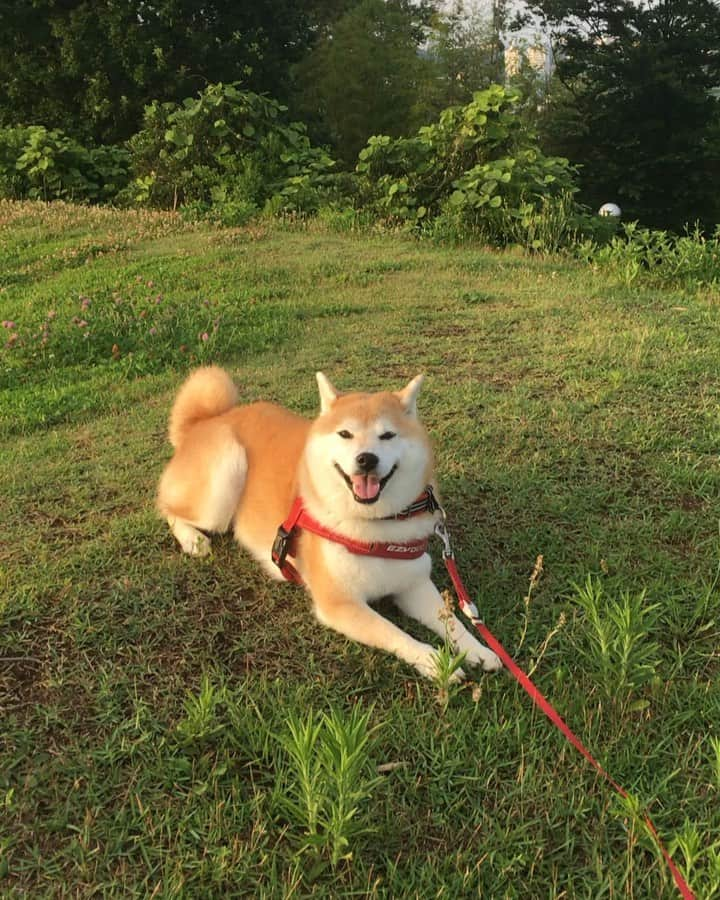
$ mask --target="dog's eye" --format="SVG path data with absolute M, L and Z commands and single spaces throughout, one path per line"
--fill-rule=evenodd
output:
M 344 439 L 351 439 L 353 438 L 353 434 L 347 430 L 342 430 L 338 432 L 337 431 L 338 436 Z
M 395 433 L 391 431 L 386 431 L 379 436 L 380 440 L 390 440 L 396 437 L 396 433 Z

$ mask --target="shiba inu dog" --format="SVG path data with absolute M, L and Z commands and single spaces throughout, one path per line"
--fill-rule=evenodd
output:
M 321 412 L 313 422 L 269 402 L 238 406 L 236 389 L 226 371 L 210 366 L 192 373 L 179 391 L 170 415 L 169 438 L 176 451 L 160 479 L 157 506 L 186 554 L 205 555 L 211 547 L 206 533 L 233 531 L 236 538 L 274 578 L 292 577 L 307 586 L 319 621 L 351 639 L 394 654 L 430 678 L 436 673 L 437 649 L 409 635 L 374 610 L 371 601 L 390 595 L 399 609 L 443 637 L 448 632 L 457 649 L 466 653 L 466 662 L 492 670 L 501 667 L 497 656 L 473 637 L 453 615 L 449 619 L 442 598 L 430 578 L 431 560 L 425 549 L 437 519 L 432 451 L 426 430 L 417 417 L 417 401 L 422 375 L 397 392 L 340 394 L 322 373 L 317 373 Z M 285 522 L 291 509 L 296 510 L 293 522 Z

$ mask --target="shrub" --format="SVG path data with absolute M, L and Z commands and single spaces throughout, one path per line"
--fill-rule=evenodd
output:
M 415 137 L 394 139 L 384 135 L 372 137 L 361 152 L 356 169 L 360 177 L 364 203 L 386 219 L 428 227 L 445 234 L 476 235 L 494 244 L 521 243 L 538 250 L 555 249 L 575 234 L 571 219 L 581 211 L 573 201 L 575 169 L 565 159 L 543 155 L 526 123 L 514 112 L 520 96 L 495 84 L 486 90 L 475 93 L 469 105 L 445 109 L 436 123 L 421 128 Z
M 137 204 L 165 208 L 189 206 L 200 212 L 212 212 L 223 221 L 246 218 L 252 211 L 267 204 L 271 210 L 313 211 L 332 192 L 334 163 L 324 150 L 311 146 L 303 124 L 284 122 L 285 107 L 274 100 L 239 88 L 236 84 L 212 84 L 195 98 L 188 98 L 180 104 L 154 102 L 145 109 L 144 128 L 129 140 L 133 178 L 123 198 Z
M 21 155 L 29 136 L 29 129 L 19 127 L 9 128 L 0 128 L 0 196 L 4 199 L 23 199 L 26 195 L 26 181 L 17 167 L 17 162 Z
M 674 284 L 691 289 L 706 286 L 716 286 L 720 281 L 720 225 L 709 238 L 697 227 L 692 231 L 680 236 L 671 234 L 666 231 L 641 228 L 635 223 L 626 223 L 610 241 L 602 245 L 592 241 L 587 241 L 577 247 L 578 256 L 618 274 L 627 285 L 634 283 L 640 276 L 664 285 Z
M 128 152 L 123 148 L 113 146 L 86 148 L 59 129 L 50 130 L 40 125 L 0 128 L 0 196 L 11 199 L 69 200 L 97 202 L 111 200 L 128 181 Z

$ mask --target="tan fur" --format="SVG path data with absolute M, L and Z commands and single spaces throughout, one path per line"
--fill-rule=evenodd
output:
M 415 412 L 422 377 L 415 378 L 400 392 L 339 394 L 323 374 L 318 373 L 321 414 L 313 423 L 275 404 L 261 402 L 236 407 L 236 391 L 228 375 L 214 366 L 195 371 L 180 389 L 170 417 L 170 439 L 177 450 L 160 479 L 157 506 L 185 551 L 197 556 L 208 552 L 211 544 L 203 532 L 224 532 L 232 525 L 235 536 L 274 578 L 281 578 L 269 555 L 278 526 L 285 519 L 295 497 L 301 494 L 310 513 L 327 526 L 359 540 L 401 542 L 431 535 L 435 521 L 429 513 L 404 521 L 384 519 L 408 506 L 433 479 L 433 459 L 428 437 Z M 390 560 L 355 556 L 339 545 L 304 532 L 294 562 L 309 589 L 318 620 L 350 638 L 392 652 L 429 677 L 435 672 L 436 651 L 383 618 L 367 604 L 391 593 L 401 609 L 441 635 L 445 633 L 443 602 L 429 577 L 431 559 L 426 555 L 417 560 Z M 377 479 L 383 478 L 381 493 L 371 502 L 358 502 L 352 477 L 362 477 L 357 469 L 359 455 L 371 453 L 377 460 Z M 499 667 L 499 660 L 455 620 L 452 624 L 456 646 L 468 653 L 468 661 L 491 669 Z
M 237 390 L 228 375 L 218 367 L 211 366 L 196 370 L 183 385 L 174 403 L 169 424 L 169 440 L 173 447 L 178 447 L 186 431 L 196 422 L 217 416 L 234 407 L 237 402 Z

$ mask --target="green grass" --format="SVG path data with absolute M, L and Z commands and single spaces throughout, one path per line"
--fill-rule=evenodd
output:
M 0 896 L 303 897 L 673 897 L 673 887 L 637 813 L 646 807 L 700 897 L 720 891 L 720 615 L 718 501 L 720 328 L 716 293 L 682 294 L 635 284 L 570 261 L 433 246 L 386 234 L 336 234 L 317 226 L 221 230 L 190 226 L 170 216 L 3 203 L 0 207 L 0 320 L 16 324 L 0 331 Z M 482 677 L 465 690 L 441 691 L 392 658 L 346 641 L 315 623 L 301 591 L 269 582 L 228 537 L 216 541 L 211 559 L 184 558 L 153 510 L 155 484 L 169 453 L 164 431 L 171 398 L 186 371 L 204 361 L 218 361 L 234 371 L 243 401 L 269 397 L 311 416 L 318 405 L 313 373 L 321 367 L 340 388 L 399 387 L 420 370 L 429 376 L 420 405 L 436 446 L 441 486 L 463 574 L 486 621 L 608 769 L 640 805 L 620 803 L 506 675 Z M 321 772 L 329 826 L 313 841 L 300 808 L 291 726 L 333 721 L 335 730 L 308 742 L 307 772 Z M 355 812 L 347 815 L 346 772 L 363 770 Z M 346 734 L 356 763 L 328 762 Z M 543 575 L 528 588 L 537 555 L 545 557 Z

